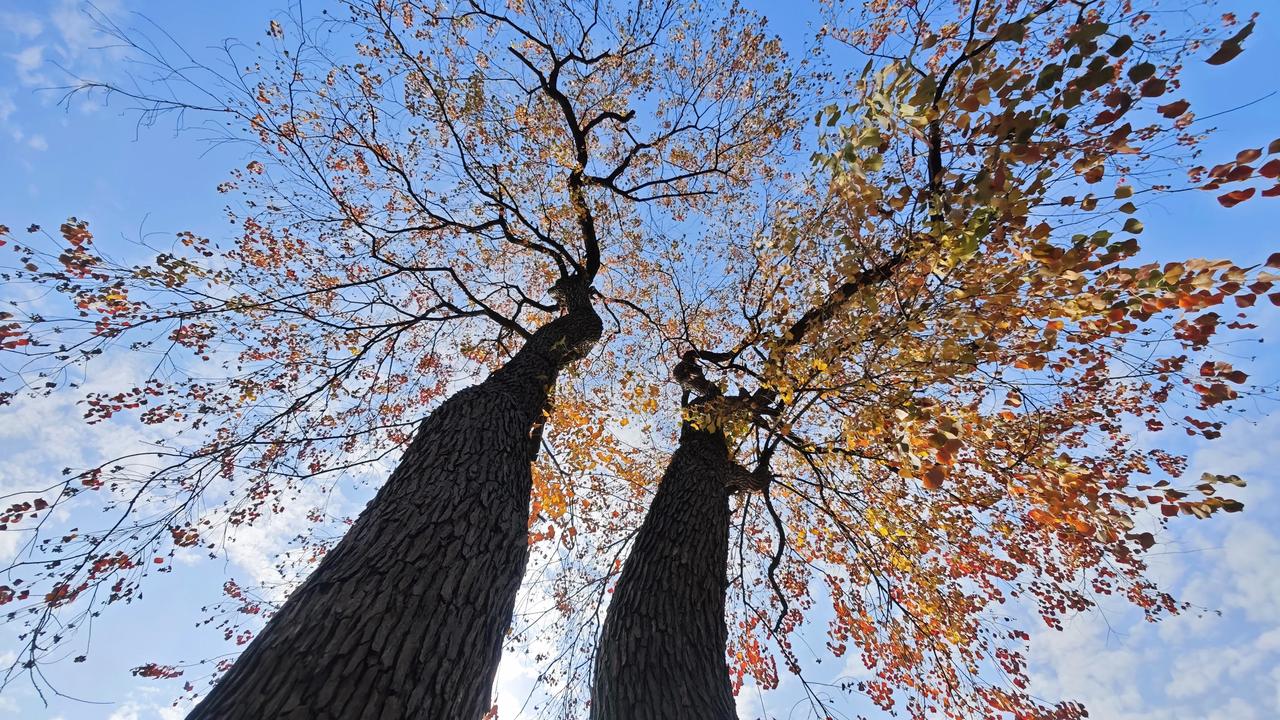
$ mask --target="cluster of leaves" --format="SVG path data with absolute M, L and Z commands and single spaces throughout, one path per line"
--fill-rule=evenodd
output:
M 9 524 L 33 558 L 10 566 L 10 618 L 26 623 L 26 649 L 11 668 L 31 669 L 52 650 L 50 626 L 80 627 L 102 603 L 131 600 L 150 565 L 131 563 L 93 571 L 107 557 L 167 557 L 197 549 L 215 552 L 237 529 L 326 497 L 346 478 L 381 477 L 381 459 L 398 451 L 447 390 L 478 380 L 561 310 L 551 286 L 570 276 L 592 277 L 620 335 L 634 332 L 636 299 L 656 285 L 645 255 L 663 237 L 705 216 L 728 196 L 746 196 L 770 168 L 757 165 L 792 127 L 790 77 L 762 20 L 732 5 L 712 14 L 668 0 L 643 0 L 633 5 L 588 3 L 569 15 L 539 4 L 344 2 L 345 19 L 323 14 L 273 22 L 260 49 L 229 44 L 224 65 L 185 66 L 179 75 L 155 44 L 107 26 L 158 72 L 136 84 L 174 94 L 149 96 L 106 84 L 86 83 L 79 90 L 133 99 L 148 122 L 166 113 L 207 112 L 226 120 L 228 140 L 245 145 L 251 160 L 221 185 L 238 238 L 229 248 L 183 232 L 166 248 L 139 241 L 121 261 L 98 248 L 86 222 L 72 218 L 54 235 L 32 226 L 27 240 L 3 233 L 14 263 L 3 268 L 12 311 L 3 315 L 4 403 L 65 391 L 81 394 L 87 422 L 128 425 L 157 437 L 156 446 L 75 471 L 40 492 L 50 508 Z M 63 532 L 50 517 L 88 489 L 116 520 L 101 530 Z M 132 388 L 86 389 L 80 375 L 103 354 L 138 367 Z M 534 516 L 561 517 L 574 491 L 541 467 Z M 586 439 L 568 425 L 551 429 L 547 440 L 567 448 Z M 333 537 L 321 532 L 306 554 L 313 563 Z M 57 602 L 41 602 L 31 586 L 62 591 Z M 334 518 L 313 508 L 317 525 Z M 580 460 L 605 458 L 603 446 Z
M 3 279 L 69 300 L 55 315 L 29 296 L 0 318 L 7 379 L 37 395 L 78 387 L 75 371 L 104 353 L 128 348 L 154 364 L 137 386 L 83 393 L 87 420 L 158 425 L 170 434 L 159 449 L 80 471 L 6 510 L 3 530 L 22 528 L 46 573 L 0 587 L 0 601 L 28 623 L 26 665 L 39 661 L 55 614 L 131 599 L 144 575 L 181 551 L 217 550 L 220 534 L 300 504 L 397 450 L 447 389 L 482 376 L 559 310 L 548 289 L 573 272 L 596 278 L 596 300 L 614 324 L 599 348 L 561 381 L 551 405 L 534 474 L 529 595 L 518 610 L 512 643 L 540 648 L 534 659 L 558 698 L 543 710 L 577 716 L 607 595 L 682 419 L 725 429 L 742 461 L 768 459 L 774 481 L 735 500 L 728 650 L 734 681 L 777 687 L 780 667 L 805 678 L 796 645 L 810 626 L 826 620 L 829 653 L 858 652 L 871 677 L 844 687 L 913 717 L 1083 717 L 1079 704 L 1042 702 L 1027 689 L 1027 630 L 1005 605 L 1025 602 L 1051 627 L 1109 594 L 1125 597 L 1154 619 L 1183 607 L 1148 578 L 1144 558 L 1170 519 L 1241 510 L 1223 489 L 1240 478 L 1209 475 L 1184 487 L 1185 458 L 1132 440 L 1138 430 L 1215 438 L 1238 399 L 1264 390 L 1214 352 L 1224 335 L 1252 330 L 1247 313 L 1261 297 L 1280 306 L 1280 253 L 1255 265 L 1203 259 L 1160 264 L 1142 259 L 1139 203 L 1174 191 L 1210 190 L 1224 207 L 1276 193 L 1280 140 L 1210 168 L 1189 167 L 1204 136 L 1178 79 L 1187 62 L 1225 63 L 1238 54 L 1254 20 L 1168 27 L 1129 0 L 1043 0 L 829 3 L 824 45 L 868 64 L 847 77 L 811 73 L 738 6 L 708 10 L 651 0 L 611 15 L 598 3 L 352 3 L 349 16 L 271 24 L 265 62 L 229 61 L 234 73 L 203 78 L 230 99 L 215 106 L 138 96 L 147 113 L 201 109 L 226 115 L 255 154 L 221 189 L 243 204 L 228 211 L 240 237 L 226 250 L 187 232 L 137 265 L 108 259 L 79 220 L 18 244 Z M 50 511 L 88 490 L 99 491 L 120 521 L 108 529 L 48 534 Z M 208 619 L 238 644 L 272 604 L 233 583 Z M 312 509 L 314 531 L 286 561 L 310 568 L 349 520 Z M 681 418 L 682 393 L 725 398 Z M 358 58 L 336 57 L 320 33 L 354 43 Z M 183 669 L 154 663 L 134 673 L 170 678 Z M 683 356 L 701 369 L 673 379 L 670 368 Z M 802 111 L 817 129 L 811 142 L 796 122 Z M 829 714 L 822 691 L 809 688 L 818 715 Z
M 873 679 L 850 684 L 887 710 L 899 705 L 911 717 L 1083 716 L 1078 704 L 1044 705 L 1026 690 L 1025 632 L 1003 607 L 1008 600 L 1029 600 L 1050 628 L 1108 595 L 1123 595 L 1153 618 L 1181 607 L 1146 577 L 1143 555 L 1168 517 L 1241 510 L 1208 480 L 1190 494 L 1172 486 L 1185 467 L 1184 459 L 1132 442 L 1135 429 L 1181 428 L 1191 435 L 1216 436 L 1224 405 L 1248 391 L 1246 375 L 1220 360 L 1192 363 L 1224 332 L 1253 326 L 1224 312 L 1224 304 L 1248 307 L 1280 277 L 1261 264 L 1242 267 L 1226 261 L 1133 264 L 1142 227 L 1133 198 L 1175 188 L 1150 181 L 1167 149 L 1196 144 L 1186 100 L 1143 111 L 1178 86 L 1177 72 L 1201 45 L 1148 27 L 1153 16 L 1122 3 L 956 3 L 956 13 L 842 36 L 874 58 L 847 107 L 832 107 L 817 119 L 839 129 L 819 161 L 831 170 L 825 218 L 803 213 L 771 241 L 762 283 L 801 290 L 799 297 L 772 296 L 729 367 L 777 395 L 784 410 L 766 424 L 782 451 L 773 461 L 781 519 L 744 506 L 745 552 L 781 559 L 777 580 L 759 571 L 743 580 L 738 644 L 747 659 L 771 626 L 752 617 L 771 604 L 784 614 L 773 638 L 780 660 L 799 671 L 788 637 L 799 629 L 820 588 L 829 591 L 831 652 L 858 651 Z M 827 308 L 834 299 L 840 307 L 811 326 L 787 324 L 805 307 Z M 1207 190 L 1250 179 L 1250 172 L 1214 169 Z M 777 683 L 773 662 L 743 663 L 763 686 Z M 776 524 L 776 544 L 760 542 Z M 1239 44 L 1248 27 L 1220 46 Z
M 1030 605 L 1051 629 L 1110 595 L 1124 597 L 1153 619 L 1185 608 L 1148 579 L 1144 557 L 1169 519 L 1241 511 L 1214 475 L 1183 487 L 1186 460 L 1160 448 L 1161 430 L 1213 439 L 1239 397 L 1268 391 L 1213 353 L 1223 334 L 1254 330 L 1243 311 L 1264 297 L 1275 305 L 1280 253 L 1245 267 L 1223 260 L 1141 263 L 1139 202 L 1162 194 L 1250 181 L 1264 150 L 1251 149 L 1211 171 L 1180 166 L 1203 138 L 1186 99 L 1171 100 L 1181 67 L 1204 54 L 1217 65 L 1248 35 L 1248 23 L 1221 42 L 1210 42 L 1215 27 L 1191 27 L 1176 35 L 1127 3 L 960 3 L 934 5 L 931 16 L 907 4 L 841 23 L 831 34 L 871 58 L 848 98 L 817 113 L 823 144 L 805 190 L 774 202 L 769 220 L 714 268 L 734 281 L 705 284 L 685 298 L 683 323 L 665 341 L 700 358 L 713 379 L 702 394 L 770 399 L 768 413 L 743 413 L 739 403 L 698 421 L 729 429 L 743 458 L 768 456 L 775 478 L 765 498 L 743 495 L 736 506 L 729 656 L 737 688 L 749 677 L 764 688 L 778 687 L 780 666 L 799 675 L 806 669 L 792 644 L 807 639 L 806 626 L 827 617 L 830 653 L 858 652 L 872 677 L 843 687 L 914 717 L 1082 717 L 1078 703 L 1045 704 L 1029 692 L 1025 655 L 1029 634 L 1006 604 Z M 595 567 L 556 597 L 577 598 L 617 570 L 616 545 L 599 543 Z M 619 408 L 634 392 L 625 384 L 601 422 L 651 426 L 644 407 Z M 578 622 L 594 623 L 599 608 L 560 603 Z M 566 682 L 580 674 L 574 649 L 563 643 Z M 821 684 L 809 688 L 818 716 L 826 714 Z M 669 277 L 698 282 L 668 257 Z M 666 379 L 664 365 L 639 386 Z

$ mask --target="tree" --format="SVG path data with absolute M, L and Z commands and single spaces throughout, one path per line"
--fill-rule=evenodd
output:
M 730 518 L 729 491 L 748 474 L 733 462 L 725 433 L 687 421 L 682 424 L 678 446 L 661 481 L 615 587 L 597 651 L 591 707 L 591 718 L 735 718 L 736 714 L 726 658 L 725 593 Z
M 1252 25 L 1208 48 L 1194 26 L 1161 35 L 1151 14 L 1122 2 L 872 3 L 853 21 L 834 13 L 823 38 L 873 59 L 861 75 L 790 60 L 762 22 L 735 6 L 687 8 L 671 3 L 356 3 L 344 21 L 323 17 L 270 25 L 272 62 L 229 61 L 232 72 L 168 62 L 147 43 L 134 43 L 176 95 L 84 84 L 138 100 L 147 121 L 166 111 L 211 113 L 246 131 L 257 156 L 222 189 L 245 197 L 237 246 L 221 254 L 194 235 L 142 265 L 106 260 L 80 222 L 68 222 L 54 251 L 22 243 L 9 278 L 55 290 L 78 307 L 68 318 L 28 305 L 0 337 L 38 393 L 70 386 L 66 369 L 127 347 L 156 348 L 163 378 L 86 400 L 92 421 L 135 410 L 143 421 L 182 424 L 184 435 L 157 453 L 72 474 L 10 517 L 36 529 L 29 562 L 60 562 L 3 594 L 33 626 L 23 664 L 43 658 L 54 618 L 132 597 L 149 558 L 216 544 L 216 534 L 297 502 L 302 492 L 407 444 L 399 468 L 339 543 L 314 548 L 321 564 L 268 624 L 196 716 L 477 716 L 485 711 L 493 669 L 531 545 L 550 600 L 557 653 L 539 660 L 544 677 L 563 683 L 562 714 L 581 717 L 580 689 L 594 666 L 593 717 L 732 717 L 732 695 L 749 673 L 766 688 L 778 682 L 777 660 L 801 673 L 790 644 L 828 587 L 832 654 L 858 649 L 877 677 L 856 689 L 915 715 L 1079 714 L 1076 705 L 1047 707 L 1024 689 L 1021 628 L 994 621 L 1006 599 L 1032 597 L 1052 624 L 1065 608 L 1091 604 L 1075 582 L 1126 595 L 1155 616 L 1179 607 L 1145 577 L 1142 557 L 1157 538 L 1130 523 L 1150 505 L 1166 516 L 1239 510 L 1211 476 L 1192 495 L 1140 474 L 1180 472 L 1180 458 L 1130 447 L 1125 419 L 1212 435 L 1248 379 L 1212 354 L 1216 333 L 1249 328 L 1218 313 L 1229 298 L 1243 309 L 1271 288 L 1269 271 L 1214 261 L 1135 266 L 1138 199 L 1174 189 L 1153 178 L 1191 156 L 1199 136 L 1185 101 L 1164 102 L 1182 62 L 1204 49 L 1229 60 Z M 1260 148 L 1190 178 L 1237 204 L 1276 170 Z M 121 497 L 110 532 L 55 531 L 47 509 L 85 496 L 85 488 Z M 671 459 L 650 503 L 649 459 L 628 446 L 627 427 L 654 434 Z M 838 98 L 816 115 L 821 137 L 809 139 L 794 122 Z M 423 416 L 460 379 L 478 383 Z M 358 61 L 333 54 L 343 40 L 357 43 Z M 180 671 L 158 664 L 139 671 L 161 677 Z M 534 632 L 517 613 L 516 642 Z M 613 590 L 597 649 L 594 631 Z M 816 150 L 816 170 L 794 150 Z M 1159 414 L 1187 404 L 1183 421 Z
M 1007 599 L 1029 597 L 1052 628 L 1066 612 L 1090 608 L 1098 595 L 1122 594 L 1154 618 L 1181 608 L 1146 577 L 1143 556 L 1158 540 L 1135 525 L 1145 510 L 1203 518 L 1243 507 L 1219 492 L 1241 479 L 1211 475 L 1184 489 L 1143 475 L 1180 475 L 1186 462 L 1165 451 L 1132 445 L 1135 425 L 1157 433 L 1168 424 L 1211 439 L 1222 425 L 1216 412 L 1239 396 L 1247 376 L 1209 353 L 1215 333 L 1252 327 L 1219 314 L 1226 302 L 1248 309 L 1280 277 L 1262 267 L 1203 260 L 1130 266 L 1142 228 L 1130 197 L 1172 189 L 1148 182 L 1163 162 L 1197 144 L 1187 101 L 1166 98 L 1185 62 L 1203 50 L 1213 65 L 1236 55 L 1251 23 L 1210 47 L 1201 28 L 1152 27 L 1153 15 L 1124 3 L 959 3 L 870 15 L 831 31 L 871 59 L 846 106 L 831 105 L 816 120 L 837 127 L 806 203 L 784 208 L 738 276 L 736 291 L 671 373 L 686 389 L 680 438 L 613 591 L 596 660 L 590 715 L 596 719 L 736 717 L 732 695 L 748 672 L 764 687 L 777 686 L 776 657 L 801 672 L 789 644 L 825 585 L 830 597 L 829 651 L 836 657 L 856 647 L 875 678 L 855 686 L 887 711 L 902 706 L 910 717 L 1084 717 L 1077 703 L 1046 704 L 1027 691 L 1024 631 L 1003 607 Z M 1262 149 L 1248 149 L 1231 162 L 1190 173 L 1207 191 L 1251 177 Z M 730 637 L 724 609 L 727 576 L 729 597 L 740 596 Z M 1256 192 L 1249 187 L 1221 195 L 1227 208 Z M 735 544 L 741 566 L 732 578 L 729 549 Z M 720 662 L 727 647 L 736 664 L 732 676 Z M 725 320 L 724 307 L 744 308 L 736 323 Z M 816 716 L 833 716 L 816 692 Z M 1094 190 L 1110 174 L 1114 187 Z
M 269 27 L 274 59 L 250 64 L 228 47 L 230 74 L 211 66 L 179 65 L 116 27 L 117 35 L 160 72 L 140 87 L 177 92 L 159 96 L 99 82 L 77 88 L 136 99 L 148 121 L 165 112 L 212 112 L 246 134 L 257 155 L 220 190 L 245 194 L 245 210 L 231 213 L 244 232 L 236 247 L 219 254 L 202 238 L 180 235 L 185 251 L 164 251 L 142 266 L 110 261 L 97 251 L 84 221 L 64 223 L 60 248 L 15 244 L 19 265 L 5 279 L 52 289 L 75 303 L 73 313 L 53 317 L 31 303 L 3 331 L 20 382 L 39 377 L 38 394 L 70 385 L 70 371 L 111 348 L 155 353 L 158 369 L 140 386 L 86 400 L 92 422 L 136 410 L 142 423 L 179 425 L 196 439 L 72 474 L 5 519 L 30 534 L 29 548 L 51 562 L 33 579 L 19 577 L 0 596 L 29 626 L 24 651 L 9 670 L 31 669 L 66 636 L 51 627 L 79 625 L 99 605 L 131 600 L 152 556 L 161 564 L 180 547 L 215 546 L 217 529 L 246 524 L 293 501 L 305 486 L 406 445 L 396 469 L 355 523 L 267 624 L 191 717 L 481 717 L 490 707 L 491 686 L 527 557 L 531 470 L 556 379 L 587 353 L 604 331 L 594 304 L 616 302 L 596 289 L 606 262 L 621 275 L 651 234 L 702 210 L 702 196 L 752 187 L 751 157 L 765 153 L 787 126 L 789 91 L 776 46 L 737 8 L 715 16 L 670 1 L 629 4 L 456 3 L 435 8 L 414 3 L 349 3 L 346 21 L 305 18 Z M 105 531 L 54 531 L 49 514 L 86 489 L 108 491 L 119 520 Z M 457 371 L 490 372 L 422 417 Z M 357 43 L 357 62 L 336 57 L 317 39 L 336 32 Z M 139 674 L 171 677 L 173 668 L 147 665 Z M 209 380 L 201 362 L 220 363 L 223 375 Z

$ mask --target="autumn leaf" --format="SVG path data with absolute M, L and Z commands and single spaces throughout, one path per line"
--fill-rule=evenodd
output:
M 1247 200 L 1252 197 L 1256 192 L 1255 188 L 1248 188 L 1229 192 L 1218 197 L 1218 202 L 1225 207 L 1229 208 Z
M 934 464 L 923 474 L 923 485 L 926 489 L 935 490 L 940 489 L 946 476 L 945 470 L 941 466 Z
M 1175 118 L 1183 114 L 1189 109 L 1190 103 L 1185 100 L 1179 100 L 1174 102 L 1158 106 L 1157 111 L 1163 116 L 1167 118 Z
M 1251 20 L 1236 34 L 1222 43 L 1217 51 L 1206 60 L 1210 65 L 1222 65 L 1237 57 L 1243 50 L 1242 43 L 1253 31 L 1255 23 Z

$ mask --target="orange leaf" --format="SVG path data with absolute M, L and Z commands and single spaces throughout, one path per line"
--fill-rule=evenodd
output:
M 1261 148 L 1247 149 L 1237 153 L 1236 162 L 1242 164 L 1252 162 L 1262 156 L 1262 151 Z

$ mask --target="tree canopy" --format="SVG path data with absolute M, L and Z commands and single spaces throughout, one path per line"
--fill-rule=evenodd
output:
M 568 306 L 577 287 L 604 319 L 604 336 L 555 388 L 538 435 L 528 533 L 535 560 L 511 642 L 554 648 L 535 659 L 554 699 L 543 712 L 579 718 L 607 600 L 682 424 L 721 433 L 742 475 L 733 486 L 727 595 L 729 677 L 775 689 L 783 672 L 805 673 L 793 644 L 823 624 L 831 657 L 856 652 L 872 677 L 844 688 L 911 717 L 1083 717 L 1081 705 L 1036 696 L 1026 676 L 1027 628 L 1008 606 L 1029 605 L 1050 628 L 1108 595 L 1124 596 L 1154 620 L 1184 607 L 1149 578 L 1144 558 L 1170 520 L 1239 512 L 1235 476 L 1182 477 L 1187 461 L 1167 449 L 1169 432 L 1212 440 L 1243 397 L 1268 391 L 1233 366 L 1220 347 L 1250 334 L 1255 303 L 1280 304 L 1280 257 L 1172 260 L 1140 245 L 1142 201 L 1181 192 L 1213 192 L 1224 208 L 1280 194 L 1280 140 L 1261 139 L 1232 158 L 1198 158 L 1206 131 L 1180 90 L 1187 63 L 1224 64 L 1240 53 L 1256 19 L 1158 12 L 1152 0 L 828 2 L 813 46 L 787 48 L 761 17 L 739 6 L 667 2 L 373 2 L 271 24 L 261 47 L 228 46 L 225 65 L 183 65 L 117 28 L 156 73 L 135 86 L 86 82 L 77 89 L 131 99 L 144 115 L 208 113 L 253 154 L 221 187 L 235 231 L 229 242 L 180 232 L 171 246 L 117 261 L 96 246 L 88 223 L 71 217 L 57 232 L 4 230 L 12 301 L 0 319 L 5 403 L 20 394 L 76 393 L 78 374 L 124 353 L 142 354 L 151 372 L 115 393 L 84 395 L 85 421 L 152 425 L 156 448 L 78 469 L 15 499 L 0 521 L 24 540 L 0 596 L 28 644 L 7 675 L 36 668 L 87 617 L 133 596 L 183 548 L 215 550 L 224 537 L 399 451 L 442 397 L 494 370 Z M 315 512 L 302 568 L 322 557 L 348 520 Z M 64 527 L 54 510 L 85 503 L 109 509 L 104 528 Z M 232 582 L 227 594 L 250 618 L 271 610 Z M 136 671 L 163 678 L 185 672 L 160 660 Z M 817 717 L 836 713 L 816 688 L 810 694 Z

